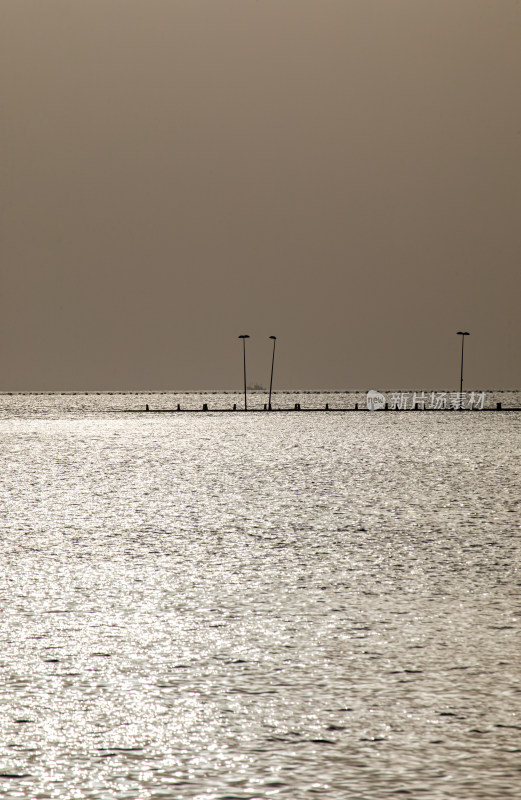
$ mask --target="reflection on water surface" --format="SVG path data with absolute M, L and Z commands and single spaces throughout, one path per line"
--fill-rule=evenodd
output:
M 520 593 L 519 438 L 521 415 L 430 415 L 150 417 L 59 415 L 2 419 L 1 647 L 0 794 L 7 798 L 314 798 L 484 798 L 518 798 L 521 775 L 519 635 Z

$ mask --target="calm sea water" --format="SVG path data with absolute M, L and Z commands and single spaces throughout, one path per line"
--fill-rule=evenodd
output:
M 202 798 L 214 800 L 281 798 L 379 799 L 399 797 L 467 800 L 521 798 L 521 606 L 520 451 L 521 413 L 136 415 L 115 412 L 147 402 L 171 405 L 179 396 L 3 396 L 0 424 L 1 598 L 0 796 L 8 798 Z M 202 396 L 185 396 L 197 408 Z M 216 396 L 216 405 L 233 398 Z

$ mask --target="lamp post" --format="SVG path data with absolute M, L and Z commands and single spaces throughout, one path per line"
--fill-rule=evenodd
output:
M 470 335 L 469 332 L 458 331 L 457 334 L 462 336 L 461 359 L 460 383 L 460 397 L 462 393 L 463 381 L 463 370 L 464 348 L 464 338 L 466 335 Z
M 247 392 L 246 371 L 246 366 L 245 343 L 245 339 L 250 338 L 249 335 L 240 335 L 238 338 L 243 340 L 243 363 L 244 385 L 244 410 L 247 411 Z
M 272 362 L 271 367 L 270 387 L 269 391 L 269 395 L 268 410 L 271 411 L 272 409 L 271 405 L 272 387 L 273 380 L 274 362 L 275 352 L 276 340 L 277 336 L 270 336 L 269 338 L 273 340 Z

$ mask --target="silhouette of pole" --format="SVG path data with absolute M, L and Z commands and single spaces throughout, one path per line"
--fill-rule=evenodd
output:
M 272 362 L 271 367 L 270 387 L 269 391 L 269 395 L 268 410 L 271 411 L 272 409 L 271 405 L 272 387 L 273 380 L 274 364 L 275 352 L 276 340 L 277 336 L 270 336 L 269 338 L 273 340 Z
M 245 343 L 245 339 L 250 338 L 249 335 L 241 335 L 237 338 L 243 339 L 243 362 L 244 384 L 244 410 L 247 411 L 247 391 L 246 370 L 246 366 Z
M 464 338 L 466 335 L 470 335 L 469 332 L 458 331 L 457 334 L 462 336 L 461 359 L 460 382 L 460 395 L 462 394 L 463 380 L 463 371 L 464 349 Z

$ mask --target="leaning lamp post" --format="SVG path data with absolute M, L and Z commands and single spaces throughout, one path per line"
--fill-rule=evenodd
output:
M 460 396 L 462 395 L 463 379 L 463 372 L 464 350 L 464 344 L 465 336 L 470 335 L 469 332 L 459 331 L 458 330 L 457 334 L 462 336 L 461 345 L 461 358 L 460 381 Z
M 244 386 L 244 410 L 247 411 L 247 391 L 246 370 L 246 365 L 245 342 L 246 338 L 250 338 L 249 335 L 241 335 L 237 338 L 242 339 L 243 343 L 243 364 Z

